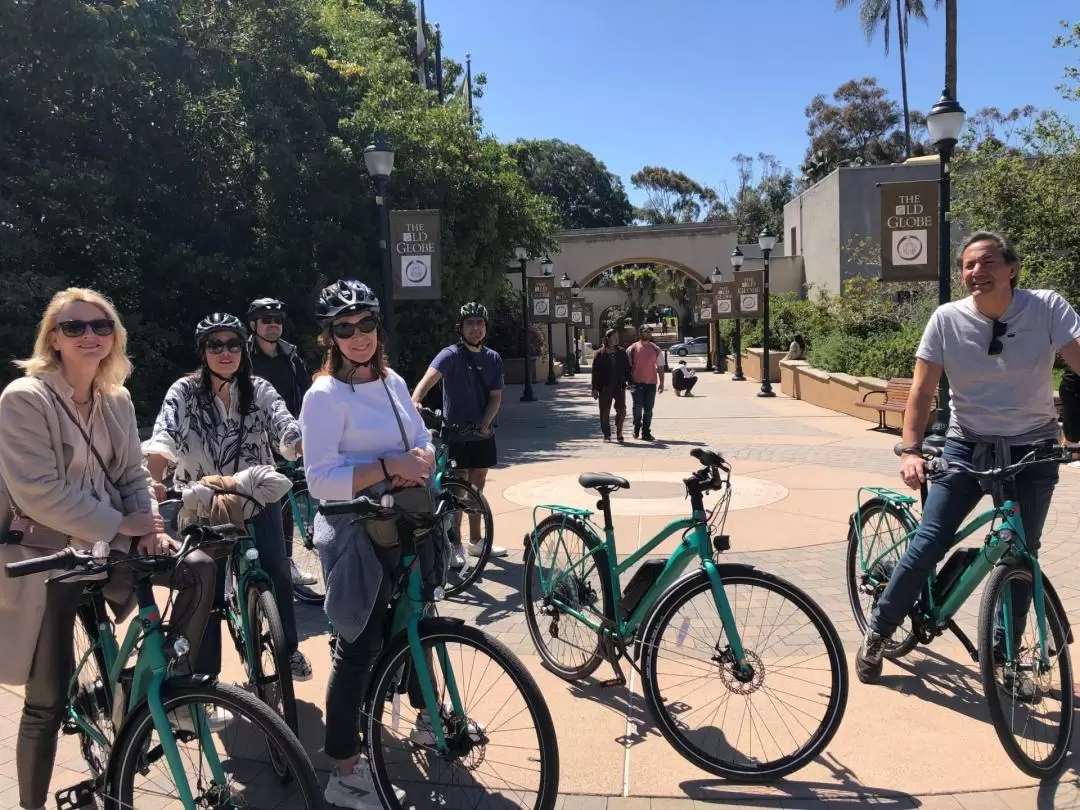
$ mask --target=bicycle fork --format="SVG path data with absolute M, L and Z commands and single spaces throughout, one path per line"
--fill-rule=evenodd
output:
M 442 707 L 435 692 L 432 674 L 420 637 L 419 630 L 420 618 L 418 614 L 411 617 L 408 627 L 407 635 L 412 661 L 414 677 L 417 678 L 435 740 L 435 745 L 441 755 L 450 752 L 442 720 Z M 446 650 L 445 644 L 439 643 L 436 654 L 450 700 L 453 716 L 466 717 L 453 668 Z
M 754 674 L 753 667 L 748 661 L 735 621 L 718 568 L 711 558 L 706 558 L 703 562 L 704 569 L 709 579 L 714 602 L 721 620 L 728 642 L 727 652 L 733 665 L 733 673 L 738 680 L 751 680 Z M 718 641 L 717 652 L 724 656 L 724 651 L 719 649 Z

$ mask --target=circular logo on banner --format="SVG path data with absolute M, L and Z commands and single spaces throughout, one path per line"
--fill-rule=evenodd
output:
M 913 235 L 907 235 L 900 239 L 897 245 L 897 254 L 906 261 L 912 261 L 918 258 L 923 252 L 923 246 L 922 241 Z
M 406 278 L 411 284 L 416 285 L 421 284 L 426 278 L 429 272 L 429 268 L 428 263 L 420 259 L 413 259 L 406 264 L 405 273 Z
M 752 295 L 746 295 L 741 297 L 741 309 L 744 311 L 755 311 L 757 308 L 757 294 Z
M 543 315 L 548 313 L 548 299 L 534 299 L 534 313 L 536 314 Z
M 731 301 L 727 299 L 717 301 L 717 307 L 718 313 L 730 313 L 732 308 L 731 307 Z

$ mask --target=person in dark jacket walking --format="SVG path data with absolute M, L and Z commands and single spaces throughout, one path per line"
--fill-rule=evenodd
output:
M 312 378 L 296 346 L 283 340 L 285 305 L 282 301 L 271 298 L 259 298 L 250 303 L 246 318 L 250 332 L 249 349 L 253 374 L 268 381 L 283 399 L 290 414 L 295 418 L 299 417 L 304 395 L 312 384 Z M 282 501 L 283 526 L 287 556 L 291 561 L 293 556 L 294 521 L 289 500 L 287 495 Z M 290 567 L 293 583 L 301 585 L 314 585 L 318 580 L 314 575 L 291 562 Z
M 593 358 L 592 371 L 592 388 L 593 398 L 599 401 L 600 420 L 604 441 L 610 442 L 611 438 L 610 412 L 613 403 L 615 407 L 616 440 L 620 443 L 624 441 L 623 428 L 626 412 L 626 390 L 630 380 L 630 367 L 625 351 L 618 341 L 618 333 L 616 329 L 610 329 L 605 333 L 603 347 Z

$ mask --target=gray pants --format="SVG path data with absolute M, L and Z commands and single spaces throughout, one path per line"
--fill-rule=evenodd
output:
M 56 755 L 60 727 L 66 711 L 69 683 L 74 671 L 74 625 L 84 584 L 73 582 L 47 585 L 46 606 L 25 692 L 24 704 L 16 746 L 16 759 L 21 805 L 26 810 L 37 810 L 45 807 Z M 156 575 L 151 579 L 154 584 L 170 586 L 178 590 L 171 612 L 169 635 L 182 634 L 189 640 L 191 647 L 188 660 L 194 660 L 200 646 L 214 598 L 215 563 L 206 553 L 196 551 L 186 556 L 184 561 L 174 572 Z M 115 568 L 105 594 L 124 600 L 133 588 L 132 573 L 129 568 Z

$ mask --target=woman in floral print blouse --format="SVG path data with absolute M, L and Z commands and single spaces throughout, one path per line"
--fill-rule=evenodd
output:
M 206 475 L 231 475 L 253 466 L 275 464 L 273 449 L 290 461 L 301 455 L 301 428 L 269 381 L 252 375 L 244 325 L 233 315 L 217 312 L 200 321 L 195 333 L 201 364 L 196 371 L 177 380 L 168 390 L 146 449 L 150 473 L 156 487 L 163 493 L 162 482 L 170 465 L 176 485 L 195 482 Z M 293 680 L 310 680 L 311 665 L 298 647 L 290 568 L 284 537 L 280 502 L 267 504 L 252 522 L 261 564 L 273 580 L 276 602 L 284 627 Z M 221 667 L 221 626 L 219 617 L 208 628 L 195 671 L 216 676 Z M 224 589 L 224 566 L 220 567 L 216 596 L 220 603 Z

